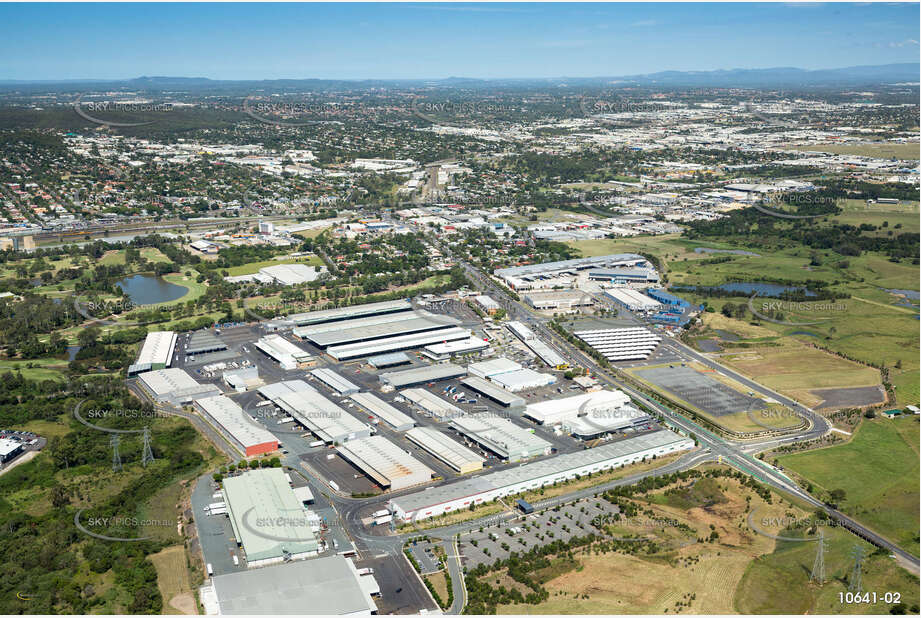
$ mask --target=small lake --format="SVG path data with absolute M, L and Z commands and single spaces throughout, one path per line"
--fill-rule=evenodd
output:
M 157 276 L 139 274 L 122 279 L 115 284 L 127 294 L 133 303 L 137 305 L 149 305 L 177 300 L 185 295 L 189 290 L 185 287 L 171 283 Z
M 785 293 L 802 293 L 807 297 L 812 297 L 817 296 L 813 291 L 800 287 L 758 282 L 735 282 L 731 283 L 726 283 L 715 286 L 681 285 L 674 286 L 673 292 L 679 293 L 684 290 L 701 292 L 706 293 L 707 290 L 713 290 L 717 289 L 731 292 L 735 292 L 749 296 L 755 294 L 760 297 L 773 297 L 778 298 Z

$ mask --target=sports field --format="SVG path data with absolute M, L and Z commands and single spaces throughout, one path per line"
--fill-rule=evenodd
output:
M 792 149 L 804 151 L 813 151 L 881 158 L 893 158 L 915 160 L 919 160 L 919 144 L 915 143 L 869 142 L 861 144 L 844 144 L 840 143 L 826 144 L 811 144 L 807 146 L 793 146 Z
M 843 444 L 807 452 L 782 456 L 778 459 L 784 467 L 796 473 L 826 492 L 838 489 L 846 490 L 846 498 L 838 504 L 841 510 L 916 555 L 919 551 L 918 527 L 919 515 L 919 424 L 917 416 L 892 419 L 880 418 L 863 422 L 849 442 Z

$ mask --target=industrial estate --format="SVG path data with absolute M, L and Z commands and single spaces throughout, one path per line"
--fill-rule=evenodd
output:
M 0 608 L 4 615 L 660 615 L 921 614 L 919 302 L 919 6 L 901 3 L 817 4 L 492 4 L 136 5 L 76 6 L 0 5 L 0 198 L 0 547 L 5 563 Z M 392 74 L 419 78 L 321 78 L 387 60 Z M 45 79 L 45 64 L 66 72 L 94 66 L 106 75 Z M 852 62 L 848 69 L 724 68 L 788 66 L 801 55 L 805 66 Z M 82 43 L 87 35 L 112 44 L 108 59 Z M 292 61 L 317 78 L 284 78 Z M 529 62 L 532 71 L 577 77 L 514 77 Z M 266 79 L 217 79 L 250 71 Z

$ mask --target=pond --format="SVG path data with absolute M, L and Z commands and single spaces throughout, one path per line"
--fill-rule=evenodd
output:
M 717 286 L 707 286 L 685 285 L 674 287 L 675 291 L 687 290 L 696 291 L 705 291 L 709 289 L 718 289 L 730 292 L 738 292 L 747 295 L 755 294 L 760 297 L 779 297 L 784 293 L 804 293 L 806 297 L 813 297 L 817 295 L 812 291 L 801 287 L 759 282 L 734 282 L 721 284 Z
M 158 276 L 138 274 L 120 280 L 115 284 L 124 291 L 135 305 L 150 305 L 177 300 L 185 295 L 189 290 L 185 287 L 171 283 Z

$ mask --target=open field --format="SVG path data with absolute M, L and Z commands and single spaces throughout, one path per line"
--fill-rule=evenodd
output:
M 864 224 L 871 224 L 881 228 L 871 235 L 878 236 L 884 236 L 891 232 L 895 234 L 904 233 L 918 233 L 920 228 L 919 221 L 919 207 L 917 202 L 911 203 L 901 203 L 897 205 L 887 204 L 868 204 L 862 200 L 854 200 L 850 199 L 837 203 L 844 211 L 831 219 L 837 222 L 857 226 Z
M 823 144 L 811 144 L 807 146 L 793 146 L 792 149 L 803 151 L 812 151 L 881 158 L 893 158 L 913 160 L 918 160 L 921 156 L 918 143 L 908 143 L 904 144 L 885 142 L 868 142 L 861 144 L 845 144 L 841 143 Z
M 539 605 L 519 604 L 499 607 L 499 613 L 550 614 L 599 614 L 666 613 L 732 614 L 736 588 L 751 561 L 774 550 L 774 540 L 757 534 L 742 523 L 750 509 L 759 509 L 768 516 L 779 516 L 794 507 L 778 504 L 768 505 L 756 494 L 733 479 L 719 478 L 678 482 L 677 493 L 658 490 L 644 497 L 633 499 L 646 518 L 675 522 L 678 527 L 646 528 L 646 535 L 652 534 L 663 543 L 660 551 L 654 554 L 594 553 L 574 552 L 579 566 L 545 582 L 550 598 Z M 715 532 L 717 536 L 715 542 L 701 541 Z M 618 524 L 615 528 L 618 535 L 624 527 Z
M 842 510 L 916 555 L 919 551 L 918 527 L 919 513 L 919 423 L 917 417 L 865 420 L 848 443 L 807 452 L 782 456 L 778 459 L 784 467 L 798 474 L 816 486 L 826 491 L 841 489 L 846 490 L 846 498 L 838 505 Z
M 879 371 L 801 344 L 794 343 L 777 347 L 750 348 L 724 354 L 719 358 L 721 362 L 772 389 L 792 397 L 810 406 L 820 404 L 823 398 L 811 391 L 816 389 L 876 386 L 880 384 Z
M 157 582 L 163 601 L 163 614 L 193 615 L 198 614 L 194 591 L 192 589 L 186 563 L 185 548 L 181 545 L 175 545 L 166 548 L 155 554 L 149 556 L 157 571 Z
M 44 358 L 39 359 L 19 360 L 0 360 L 0 373 L 7 371 L 17 371 L 22 373 L 23 377 L 28 379 L 43 380 L 63 380 L 64 378 L 62 371 L 66 369 L 68 364 L 66 359 Z

